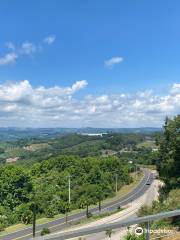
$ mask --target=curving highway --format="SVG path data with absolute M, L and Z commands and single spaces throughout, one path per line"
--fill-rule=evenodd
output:
M 118 206 L 121 206 L 126 205 L 132 202 L 137 199 L 147 191 L 150 186 L 150 185 L 153 180 L 153 174 L 147 169 L 143 169 L 144 173 L 144 176 L 142 180 L 137 187 L 133 189 L 130 193 L 118 199 L 113 200 L 107 203 L 102 204 L 102 208 L 101 212 L 103 213 L 108 212 L 112 212 L 116 210 Z M 65 229 L 66 225 L 66 221 L 65 217 L 43 224 L 37 225 L 36 228 L 36 236 L 40 236 L 40 233 L 43 228 L 49 228 L 51 232 L 54 232 L 59 231 Z M 7 240 L 27 240 L 32 238 L 32 227 L 29 227 L 24 229 L 5 235 L 1 236 L 0 239 Z M 84 218 L 86 218 L 86 213 L 87 212 L 83 211 L 82 212 L 73 214 L 68 216 L 68 222 L 72 224 L 75 223 Z M 99 212 L 98 206 L 93 208 L 89 211 L 93 214 L 98 214 Z

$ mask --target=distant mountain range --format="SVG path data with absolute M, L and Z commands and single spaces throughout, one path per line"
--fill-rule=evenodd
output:
M 124 133 L 149 133 L 158 132 L 162 131 L 162 128 L 147 127 L 137 128 L 93 128 L 89 127 L 85 128 L 22 128 L 12 127 L 9 127 L 5 128 L 0 128 L 0 140 L 16 140 L 21 138 L 32 137 L 45 138 L 43 137 L 52 138 L 62 134 L 63 135 L 69 133 L 107 133 L 111 132 Z

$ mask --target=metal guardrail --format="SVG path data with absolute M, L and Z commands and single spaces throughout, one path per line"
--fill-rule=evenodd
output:
M 78 230 L 71 231 L 51 234 L 46 236 L 34 238 L 37 240 L 47 240 L 45 239 L 52 240 L 64 240 L 72 238 L 79 237 L 87 235 L 96 233 L 103 232 L 107 230 L 119 229 L 120 228 L 129 226 L 141 223 L 146 223 L 146 229 L 149 230 L 145 232 L 147 232 L 146 239 L 149 240 L 150 238 L 149 239 L 150 222 L 161 219 L 166 218 L 177 216 L 180 216 L 180 209 L 178 209 L 176 210 L 167 212 L 163 212 L 158 214 L 150 215 L 142 217 L 138 217 L 131 220 L 123 221 L 118 222 L 109 224 L 105 224 L 98 226 L 85 228 Z

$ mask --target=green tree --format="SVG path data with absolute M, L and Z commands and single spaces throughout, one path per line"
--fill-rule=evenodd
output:
M 95 185 L 85 184 L 86 185 L 82 185 L 81 189 L 80 187 L 80 193 L 79 191 L 80 197 L 78 201 L 79 205 L 79 206 L 83 208 L 86 207 L 86 215 L 88 219 L 89 215 L 89 207 L 91 204 L 95 204 L 97 202 L 96 193 L 96 187 Z
M 164 132 L 162 137 L 160 141 L 159 160 L 157 162 L 157 167 L 159 171 L 160 177 L 165 181 L 166 185 L 166 189 L 169 190 L 172 188 L 180 187 L 180 175 L 179 177 L 180 169 L 180 114 L 173 119 L 168 119 L 167 117 L 165 123 L 164 128 Z
M 29 201 L 29 195 L 32 190 L 32 184 L 31 179 L 27 171 L 20 167 L 10 165 L 1 167 L 0 172 L 0 203 L 4 205 L 8 205 L 8 207 L 12 210 L 18 205 L 24 202 L 25 203 Z

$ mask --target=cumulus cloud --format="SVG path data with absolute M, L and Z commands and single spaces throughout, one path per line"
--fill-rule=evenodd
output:
M 6 65 L 10 64 L 15 63 L 15 62 L 18 57 L 18 55 L 16 53 L 12 52 L 13 53 L 8 53 L 1 57 L 0 58 L 0 65 Z
M 23 100 L 24 99 L 28 100 L 27 99 L 28 96 L 31 97 L 30 95 L 32 94 L 33 90 L 30 84 L 27 80 L 23 80 L 25 81 L 15 82 L 9 82 L 2 85 L 0 85 L 0 102 L 4 102 L 11 103 L 11 102 L 15 103 Z
M 47 43 L 48 45 L 52 45 L 54 42 L 56 38 L 56 36 L 54 35 L 50 35 L 45 38 L 44 39 L 44 43 Z
M 180 84 L 177 83 L 176 85 L 176 83 L 172 85 L 174 86 L 172 87 L 171 92 L 173 94 L 178 94 L 176 93 L 180 92 Z
M 180 113 L 180 84 L 176 83 L 169 89 L 169 93 L 163 96 L 153 94 L 153 91 L 147 90 L 133 94 L 120 93 L 115 95 L 108 95 L 106 94 L 98 96 L 88 95 L 80 99 L 75 97 L 75 93 L 85 88 L 88 84 L 86 80 L 81 80 L 76 82 L 70 86 L 64 87 L 56 86 L 48 88 L 42 86 L 34 88 L 27 79 L 19 82 L 10 82 L 0 85 L 0 122 L 1 126 L 48 127 L 84 127 L 88 126 L 97 127 L 131 127 L 154 126 L 161 126 L 166 115 L 171 117 Z
M 88 84 L 86 80 L 80 80 L 82 81 L 77 81 L 77 82 L 73 84 L 71 88 L 73 92 L 75 92 L 87 86 L 87 84 Z
M 119 64 L 119 63 L 123 62 L 124 59 L 122 57 L 116 56 L 118 57 L 113 57 L 109 59 L 104 62 L 104 66 L 107 68 L 113 68 L 115 64 Z

